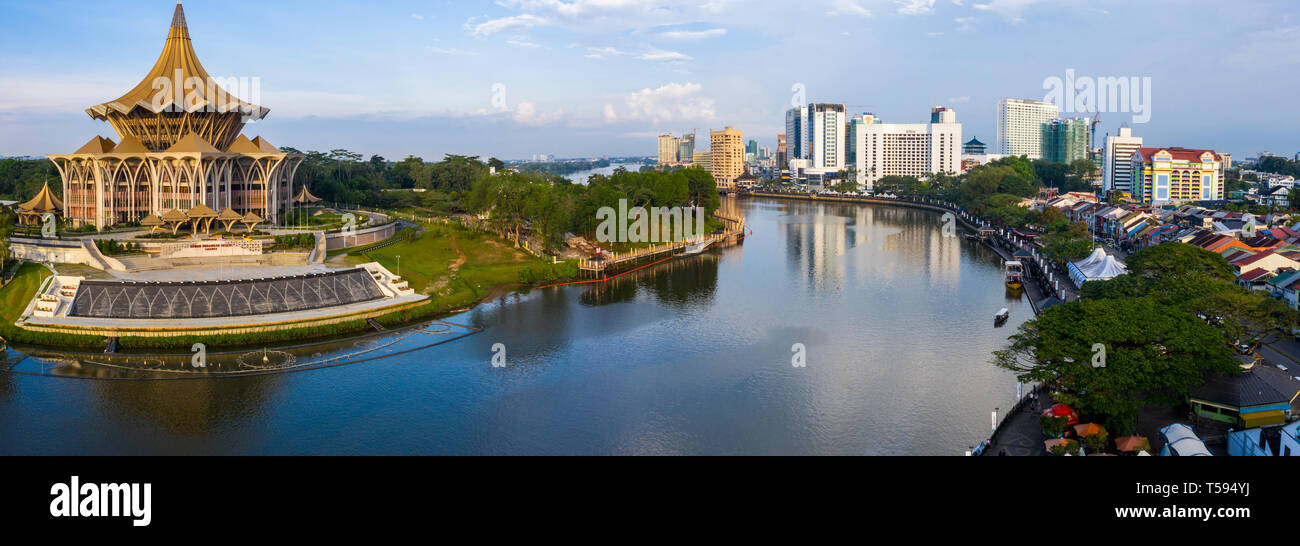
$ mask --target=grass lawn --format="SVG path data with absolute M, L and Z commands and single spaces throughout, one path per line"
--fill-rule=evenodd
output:
M 519 272 L 526 267 L 547 265 L 546 261 L 534 257 L 491 235 L 468 230 L 456 225 L 434 225 L 427 227 L 425 232 L 410 241 L 396 244 L 358 256 L 348 256 L 348 263 L 353 265 L 370 262 L 377 262 L 406 279 L 417 293 L 432 296 L 440 307 L 448 305 L 469 305 L 487 296 L 493 287 L 519 283 Z M 398 267 L 398 255 L 402 261 Z
M 22 264 L 17 274 L 12 281 L 0 290 L 0 316 L 6 325 L 12 325 L 22 314 L 35 296 L 37 290 L 45 279 L 51 276 L 50 271 L 41 265 L 29 262 Z

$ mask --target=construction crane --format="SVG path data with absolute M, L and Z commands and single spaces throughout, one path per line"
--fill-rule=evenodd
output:
M 1097 146 L 1096 133 L 1098 127 L 1102 120 L 1101 112 L 1096 112 L 1093 120 L 1091 126 L 1091 134 L 1090 147 L 1094 147 Z

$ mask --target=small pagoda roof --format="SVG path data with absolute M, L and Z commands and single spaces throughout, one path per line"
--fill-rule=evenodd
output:
M 75 152 L 75 154 L 101 154 L 108 153 L 114 149 L 117 145 L 111 140 L 100 136 L 96 136 L 89 141 Z
M 25 203 L 21 204 L 18 208 L 20 212 L 29 213 L 52 213 L 61 212 L 63 208 L 63 202 L 53 194 L 47 181 L 34 199 Z
M 157 214 L 151 214 L 140 220 L 140 225 L 146 227 L 156 227 L 164 225 L 165 223 Z
M 166 153 L 211 153 L 218 154 L 222 153 L 221 151 L 201 137 L 193 133 L 188 133 L 168 149 Z
M 265 219 L 252 212 L 249 212 L 243 216 L 241 220 L 242 223 L 251 224 L 259 224 L 265 222 Z
M 245 135 L 241 134 L 236 139 L 234 143 L 226 150 L 231 153 L 248 154 L 257 154 L 264 153 L 257 145 Z
M 294 203 L 304 203 L 313 204 L 321 202 L 323 200 L 310 193 L 307 187 L 303 186 L 299 193 L 294 198 Z
M 261 136 L 253 138 L 252 142 L 264 153 L 269 153 L 274 154 L 283 153 L 278 148 L 274 146 Z
M 185 213 L 189 218 L 216 218 L 219 214 L 209 207 L 203 204 L 198 204 Z
M 185 222 L 190 220 L 190 217 L 180 210 L 173 209 L 164 213 L 161 218 L 165 223 Z
M 759 178 L 750 172 L 748 168 L 746 167 L 742 175 L 735 180 L 740 181 L 759 181 Z
M 177 104 L 174 95 L 160 105 L 153 99 L 158 92 L 153 83 L 159 80 L 186 82 L 195 77 L 205 84 L 194 91 L 200 94 L 199 99 L 201 106 L 223 112 L 237 111 L 246 113 L 250 119 L 260 120 L 270 112 L 266 108 L 243 101 L 223 89 L 216 89 L 215 96 L 206 96 L 208 89 L 207 83 L 215 81 L 203 67 L 194 51 L 182 5 L 178 2 L 176 6 L 166 42 L 159 58 L 154 66 L 138 85 L 117 99 L 91 107 L 85 111 L 94 119 L 107 120 L 109 114 L 114 112 L 126 114 L 138 108 L 147 110 L 155 114 L 171 109 L 175 106 L 184 108 L 186 104 Z M 210 102 L 219 98 L 221 103 Z
M 111 152 L 115 154 L 144 154 L 150 152 L 139 139 L 132 135 L 129 135 L 123 138 L 122 142 L 115 147 Z
M 239 213 L 232 208 L 226 208 L 219 213 L 216 219 L 223 221 L 237 221 L 242 220 L 244 216 Z

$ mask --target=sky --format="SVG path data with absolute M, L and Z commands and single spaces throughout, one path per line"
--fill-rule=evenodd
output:
M 733 127 L 773 149 L 787 109 L 796 101 L 845 103 L 851 113 L 872 112 L 891 123 L 920 123 L 936 104 L 955 108 L 965 136 L 995 142 L 996 105 L 1001 97 L 1044 99 L 1052 77 L 1138 78 L 1139 88 L 1150 90 L 1149 120 L 1129 112 L 1103 112 L 1098 135 L 1113 134 L 1126 121 L 1148 145 L 1208 148 L 1246 158 L 1265 150 L 1289 156 L 1300 152 L 1300 132 L 1294 100 L 1300 87 L 1300 3 L 1290 0 L 699 0 L 508 0 L 486 1 L 191 0 L 184 5 L 198 57 L 213 76 L 258 78 L 258 103 L 272 109 L 266 120 L 247 126 L 244 133 L 303 150 L 343 149 L 397 160 L 412 155 L 434 161 L 452 153 L 516 160 L 547 153 L 562 157 L 654 155 L 657 134 Z M 118 140 L 111 127 L 84 114 L 85 108 L 117 98 L 144 78 L 163 47 L 174 6 L 169 0 L 0 1 L 0 157 L 73 152 L 95 134 Z

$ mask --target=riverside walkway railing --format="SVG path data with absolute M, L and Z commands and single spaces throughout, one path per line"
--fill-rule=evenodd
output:
M 673 253 L 684 248 L 697 241 L 682 241 L 653 246 L 620 254 L 611 254 L 608 258 L 601 260 L 583 260 L 579 262 L 580 270 L 591 272 L 601 273 L 613 267 L 628 263 Z M 704 236 L 714 244 L 724 243 L 744 237 L 747 227 L 745 218 L 734 218 L 714 212 L 713 216 L 723 221 L 725 226 L 723 232 Z

